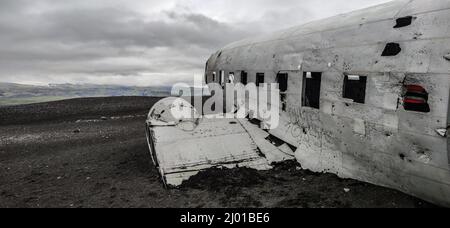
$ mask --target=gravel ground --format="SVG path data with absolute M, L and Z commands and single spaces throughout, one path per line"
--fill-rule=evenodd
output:
M 100 98 L 78 99 L 22 106 L 0 107 L 0 207 L 155 207 L 159 208 L 174 207 L 190 208 L 195 207 L 320 207 L 394 207 L 409 208 L 434 206 L 415 198 L 396 191 L 352 180 L 344 180 L 329 174 L 316 174 L 302 170 L 296 162 L 288 162 L 276 165 L 274 169 L 269 171 L 257 171 L 243 168 L 237 169 L 211 169 L 203 172 L 192 178 L 177 189 L 164 189 L 157 172 L 152 165 L 145 139 L 144 124 L 147 111 L 160 98 L 134 97 L 118 97 L 114 98 Z

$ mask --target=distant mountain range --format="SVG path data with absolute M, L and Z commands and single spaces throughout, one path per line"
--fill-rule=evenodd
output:
M 127 86 L 105 85 L 83 84 L 51 84 L 47 86 L 39 86 L 8 83 L 0 83 L 0 106 L 26 104 L 74 98 L 87 97 L 99 97 L 122 96 L 146 96 L 161 97 L 170 96 L 171 92 L 171 87 L 141 87 Z

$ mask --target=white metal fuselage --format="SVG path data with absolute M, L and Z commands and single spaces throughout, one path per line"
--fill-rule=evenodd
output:
M 449 137 L 437 133 L 437 129 L 446 129 L 450 122 L 449 110 L 450 60 L 446 58 L 450 53 L 450 0 L 399 0 L 382 5 L 331 18 L 278 32 L 268 36 L 236 42 L 218 51 L 207 61 L 206 78 L 207 83 L 219 82 L 217 75 L 233 73 L 235 80 L 239 83 L 244 73 L 248 82 L 255 82 L 257 73 L 264 74 L 265 83 L 275 83 L 281 74 L 287 75 L 286 107 L 280 110 L 281 125 L 269 133 L 298 148 L 295 155 L 302 167 L 313 171 L 334 173 L 343 178 L 351 178 L 397 189 L 441 205 L 450 206 Z M 426 90 L 429 112 L 405 110 L 404 91 L 407 85 L 419 85 Z M 351 75 L 367 77 L 363 100 L 358 102 L 344 97 L 345 92 L 344 81 Z M 320 73 L 321 79 L 318 84 L 318 107 L 305 106 L 305 72 Z

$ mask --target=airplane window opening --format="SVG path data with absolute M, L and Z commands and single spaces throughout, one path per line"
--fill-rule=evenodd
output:
M 225 71 L 220 71 L 219 84 L 222 85 L 224 83 L 225 79 Z
M 228 83 L 234 83 L 235 81 L 235 79 L 234 72 L 230 72 L 229 74 Z
M 395 56 L 399 54 L 400 53 L 402 49 L 401 50 L 400 44 L 396 43 L 388 43 L 385 48 L 382 54 L 383 57 L 391 56 Z
M 243 71 L 241 73 L 241 82 L 243 85 L 247 85 L 248 81 L 247 74 L 247 72 Z
M 348 99 L 352 99 L 354 102 L 364 104 L 365 102 L 366 92 L 367 78 L 366 76 L 352 75 L 346 75 L 344 79 L 343 93 L 343 97 Z
M 317 109 L 320 109 L 320 99 L 321 79 L 322 73 L 320 72 L 304 72 L 303 81 L 302 102 L 302 106 L 305 107 L 309 107 Z
M 406 85 L 404 89 L 404 109 L 408 111 L 412 111 L 421 112 L 427 113 L 431 111 L 428 103 L 429 95 L 428 93 L 422 86 L 418 85 Z
M 395 24 L 394 28 L 399 28 L 408 26 L 412 24 L 412 20 L 415 19 L 411 16 L 407 16 L 407 17 L 398 18 L 396 21 L 396 26 Z
M 256 86 L 258 87 L 265 82 L 265 77 L 264 73 L 257 73 L 256 76 Z
M 287 95 L 286 93 L 288 89 L 288 74 L 286 73 L 279 73 L 277 76 L 277 83 L 279 84 L 280 96 L 282 111 L 286 111 L 287 109 Z

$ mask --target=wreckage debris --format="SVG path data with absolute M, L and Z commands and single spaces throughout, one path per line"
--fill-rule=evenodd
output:
M 273 168 L 270 164 L 294 159 L 294 151 L 286 143 L 282 143 L 278 146 L 274 145 L 268 140 L 269 133 L 251 123 L 246 119 L 231 119 L 223 118 L 223 114 L 208 116 L 200 116 L 190 103 L 180 98 L 166 98 L 157 103 L 150 111 L 147 122 L 147 136 L 150 150 L 153 161 L 161 175 L 163 182 L 166 186 L 178 186 L 191 177 L 196 175 L 201 171 L 212 168 L 229 168 L 244 167 L 257 170 L 268 170 Z M 173 113 L 182 113 L 185 115 L 178 115 Z
M 448 129 L 437 129 L 436 132 L 442 137 L 447 137 Z

